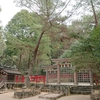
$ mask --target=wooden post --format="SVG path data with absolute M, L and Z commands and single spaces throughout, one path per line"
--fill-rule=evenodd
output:
M 74 72 L 75 70 L 74 75 L 74 84 L 77 85 L 78 85 L 78 75 L 76 71 L 75 72 L 76 69 L 74 65 Z
M 46 85 L 48 82 L 48 68 L 46 68 Z
M 61 66 L 57 65 L 57 84 L 58 84 L 62 83 L 60 81 L 60 67 Z
M 93 85 L 93 80 L 92 69 L 90 67 L 89 73 L 90 81 L 90 85 Z
M 78 79 L 77 72 L 74 72 L 74 84 L 77 85 L 78 85 Z

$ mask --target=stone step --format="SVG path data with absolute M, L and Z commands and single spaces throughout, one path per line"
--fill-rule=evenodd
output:
M 63 94 L 53 94 L 55 93 L 51 94 L 53 93 L 47 93 L 49 94 L 44 94 L 38 97 L 44 99 L 55 100 L 65 95 Z
M 79 94 L 90 94 L 91 92 L 91 87 L 80 87 L 76 86 L 78 87 L 72 87 L 71 89 L 71 93 L 73 93 L 76 94 L 74 93 Z

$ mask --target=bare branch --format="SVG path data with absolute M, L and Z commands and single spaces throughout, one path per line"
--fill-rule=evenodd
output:
M 51 15 L 52 15 L 56 8 L 59 2 L 59 0 L 58 0 L 54 8 L 50 14 Z

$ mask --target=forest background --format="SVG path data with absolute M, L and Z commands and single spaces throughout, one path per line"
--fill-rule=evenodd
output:
M 17 6 L 26 8 L 28 9 L 23 9 L 19 12 L 14 15 L 13 17 L 4 28 L 0 27 L 0 62 L 2 67 L 11 67 L 16 68 L 24 74 L 26 70 L 27 72 L 28 70 L 28 75 L 32 74 L 35 75 L 43 74 L 43 72 L 41 68 L 41 66 L 46 65 L 50 65 L 52 64 L 51 59 L 66 58 L 72 58 L 72 61 L 73 65 L 77 66 L 77 69 L 83 68 L 92 68 L 94 72 L 99 73 L 100 73 L 100 44 L 100 1 L 98 0 L 65 0 L 67 1 L 61 0 L 28 0 L 14 0 L 14 2 Z M 79 19 L 75 19 L 75 16 L 81 16 L 77 18 Z

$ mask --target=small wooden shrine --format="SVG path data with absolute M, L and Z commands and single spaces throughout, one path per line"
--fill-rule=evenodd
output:
M 49 66 L 45 66 L 41 67 L 46 71 L 46 84 L 55 84 L 70 85 L 93 85 L 93 83 L 92 72 L 90 68 L 86 69 L 81 69 L 81 70 L 77 72 L 75 71 L 75 67 L 73 66 L 72 65 L 70 61 L 72 60 L 69 58 L 64 58 L 62 59 L 51 59 L 54 64 Z
M 23 75 L 16 69 L 8 68 L 0 68 L 0 81 L 10 82 L 14 82 L 15 78 L 15 76 L 19 75 Z

